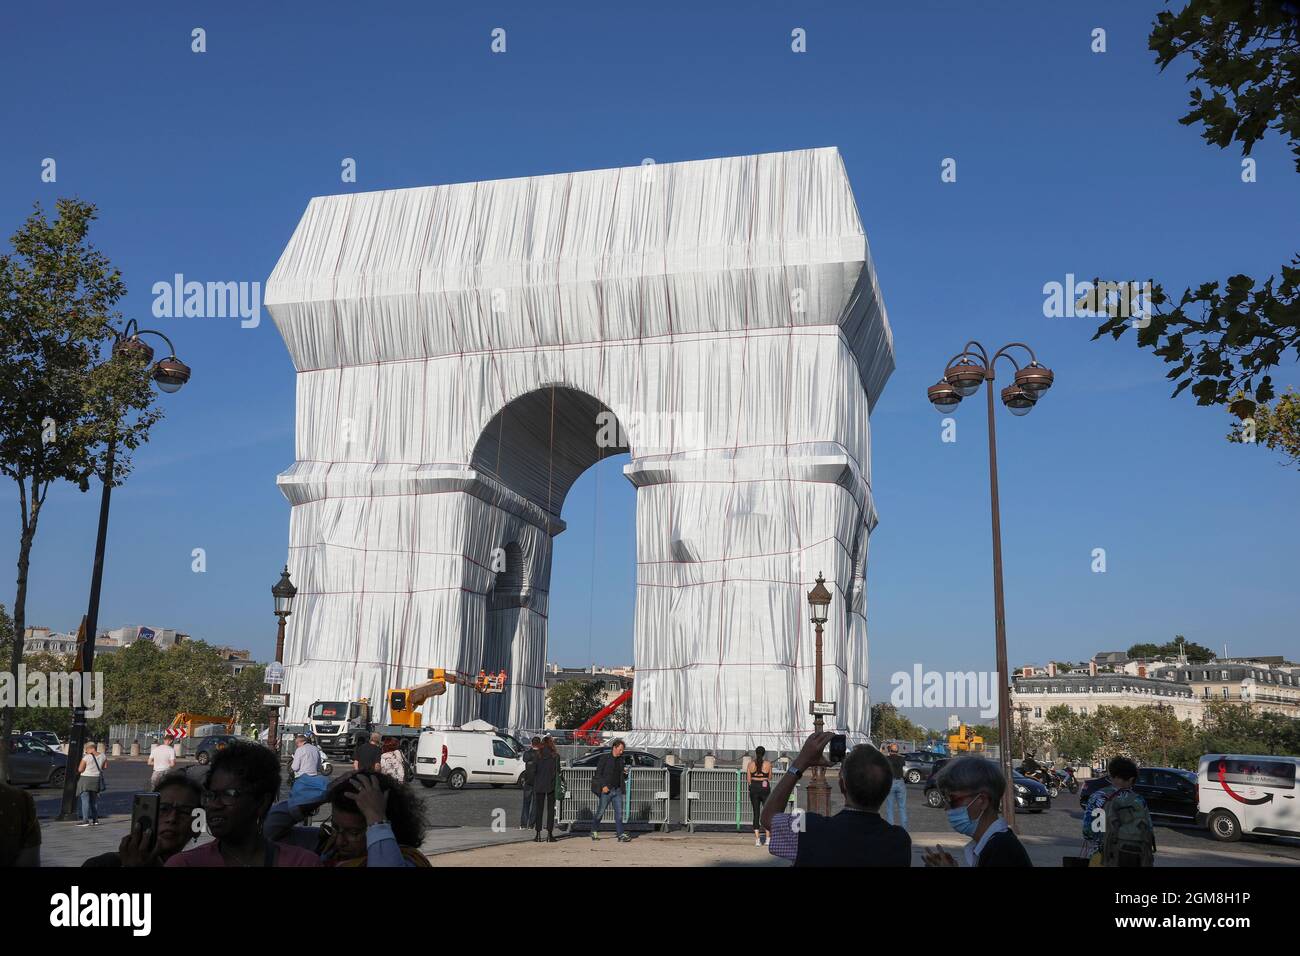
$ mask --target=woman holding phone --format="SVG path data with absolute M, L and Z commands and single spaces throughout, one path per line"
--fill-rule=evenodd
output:
M 143 802 L 143 798 L 155 797 L 147 804 L 149 811 L 140 815 L 152 817 L 154 824 L 148 827 L 137 821 L 134 811 L 132 831 L 120 841 L 118 850 L 87 859 L 81 866 L 94 868 L 111 867 L 161 867 L 173 856 L 179 853 L 200 834 L 195 819 L 202 806 L 202 788 L 182 771 L 171 771 L 161 778 L 151 794 L 136 794 L 137 802 Z

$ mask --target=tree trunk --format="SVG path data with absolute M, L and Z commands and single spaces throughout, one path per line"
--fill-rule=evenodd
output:
M 21 694 L 25 690 L 16 684 L 23 653 L 25 640 L 25 606 L 30 558 L 36 526 L 37 513 L 34 508 L 30 518 L 22 530 L 18 560 L 17 590 L 12 615 L 14 636 L 10 667 L 15 695 Z M 5 706 L 0 721 L 0 739 L 8 741 L 13 728 L 15 714 L 13 706 Z M 8 747 L 0 745 L 0 781 L 7 781 Z

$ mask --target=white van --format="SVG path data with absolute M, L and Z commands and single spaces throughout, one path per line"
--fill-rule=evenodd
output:
M 488 783 L 496 787 L 519 785 L 524 766 L 519 753 L 504 736 L 492 731 L 442 730 L 427 727 L 420 735 L 416 755 L 415 776 L 425 787 L 433 787 L 442 781 L 455 790 L 461 790 L 467 783 Z
M 1236 842 L 1243 834 L 1300 837 L 1300 792 L 1297 788 L 1297 772 L 1300 767 L 1300 757 L 1220 754 L 1210 754 L 1201 756 L 1198 769 L 1198 821 L 1205 824 L 1214 838 L 1226 842 Z

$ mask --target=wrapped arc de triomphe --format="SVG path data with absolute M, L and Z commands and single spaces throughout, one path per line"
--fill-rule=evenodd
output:
M 892 338 L 868 245 L 839 151 L 822 149 L 314 198 L 266 284 L 266 301 L 297 371 L 296 460 L 277 480 L 291 507 L 288 564 L 299 590 L 284 655 L 294 720 L 316 699 L 383 699 L 387 688 L 418 683 L 432 666 L 509 673 L 505 694 L 484 696 L 457 686 L 426 704 L 425 724 L 458 725 L 478 717 L 511 729 L 542 728 L 551 553 L 566 494 L 576 477 L 602 457 L 629 451 L 624 473 L 636 489 L 637 574 L 632 742 L 643 747 L 794 749 L 811 729 L 815 645 L 806 596 L 820 571 L 834 596 L 825 630 L 824 695 L 839 705 L 831 725 L 860 739 L 869 724 L 865 575 L 869 534 L 876 522 L 870 479 L 869 413 L 894 366 Z

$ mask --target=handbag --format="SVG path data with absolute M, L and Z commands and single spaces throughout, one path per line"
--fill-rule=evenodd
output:
M 563 800 L 567 798 L 569 791 L 566 778 L 562 769 L 557 769 L 554 791 L 556 799 Z
M 96 756 L 92 755 L 92 759 L 95 765 L 99 769 L 98 784 L 95 793 L 104 793 L 108 788 L 108 784 L 104 767 L 100 765 Z

